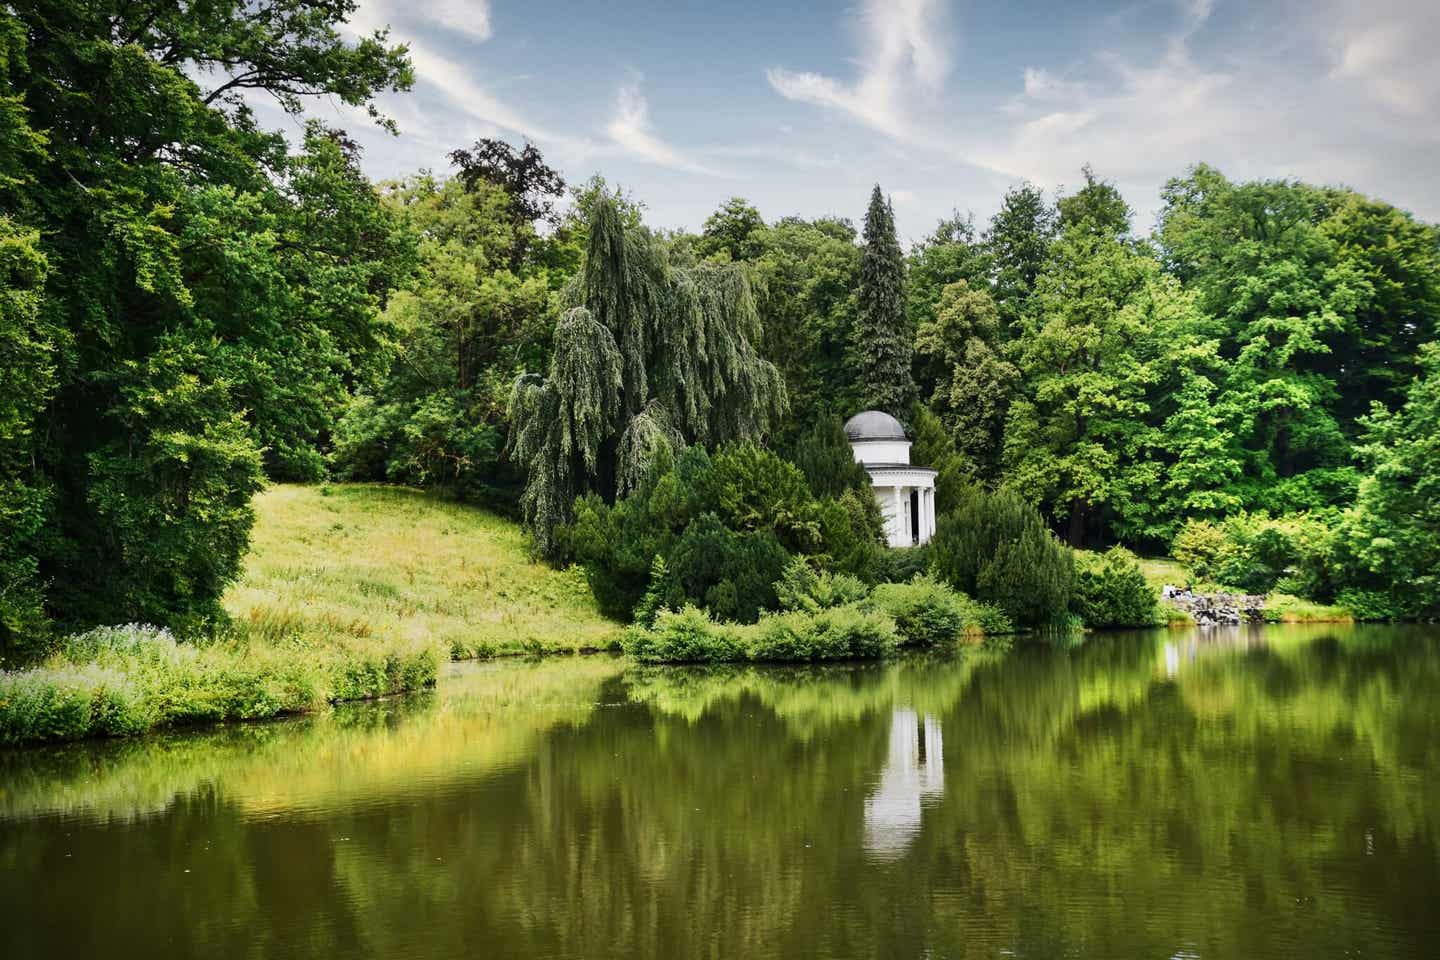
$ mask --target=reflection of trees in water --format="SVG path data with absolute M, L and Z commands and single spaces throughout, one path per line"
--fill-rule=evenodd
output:
M 90 879 L 41 887 L 21 880 L 53 867 L 57 834 L 42 822 L 0 837 L 0 896 L 20 916 L 52 916 L 83 901 L 99 926 L 168 935 L 183 952 L 239 953 L 192 919 L 219 911 L 267 955 L 303 934 L 311 948 L 377 955 L 788 955 L 1107 955 L 1393 955 L 1440 932 L 1426 901 L 1436 882 L 1440 810 L 1425 777 L 1440 766 L 1440 649 L 1396 631 L 1285 629 L 1262 648 L 1200 656 L 1167 679 L 1163 649 L 1177 634 L 1105 639 L 1062 653 L 1021 649 L 1002 659 L 928 660 L 810 670 L 631 670 L 612 680 L 515 686 L 489 695 L 471 724 L 457 702 L 371 726 L 340 745 L 304 744 L 292 764 L 237 751 L 156 816 L 112 831 L 67 824 Z M 347 768 L 343 796 L 296 774 L 311 746 Z M 883 857 L 878 841 L 896 781 L 908 791 Z M 208 841 L 218 860 L 181 878 L 174 869 Z M 154 884 L 107 898 L 108 886 L 154 876 Z M 172 897 L 173 911 L 146 910 L 146 895 Z M 443 768 L 460 756 L 478 758 L 447 780 Z M 277 761 L 275 782 L 261 778 L 265 761 Z

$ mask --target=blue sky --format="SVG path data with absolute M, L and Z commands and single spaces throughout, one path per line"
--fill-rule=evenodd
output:
M 362 0 L 351 29 L 362 33 L 389 26 L 393 38 L 410 44 L 419 79 L 413 92 L 382 101 L 401 126 L 399 138 L 374 130 L 360 114 L 324 104 L 314 112 L 358 135 L 371 176 L 392 177 L 423 167 L 446 170 L 445 153 L 480 136 L 532 139 L 573 183 L 599 172 L 645 201 L 653 225 L 696 228 L 728 196 L 746 196 L 770 219 L 789 214 L 860 217 L 872 182 L 891 192 L 902 237 L 920 240 L 952 208 L 988 218 L 1007 186 L 1026 178 L 1050 190 L 1077 182 L 1083 162 L 1118 183 L 1147 228 L 1164 181 L 1198 160 L 1213 163 L 1235 178 L 1287 176 L 1352 186 L 1440 221 L 1440 16 L 1436 0 L 1157 0 L 1101 3 L 866 0 L 851 4 L 788 2 L 514 2 L 503 0 Z

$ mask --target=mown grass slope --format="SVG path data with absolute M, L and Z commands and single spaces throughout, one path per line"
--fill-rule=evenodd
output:
M 276 638 L 299 632 L 314 638 L 363 639 L 368 637 L 436 642 L 452 658 L 528 652 L 562 652 L 609 647 L 619 642 L 620 626 L 600 615 L 580 570 L 556 570 L 530 560 L 522 527 L 491 513 L 411 489 L 374 485 L 275 485 L 255 498 L 257 520 L 242 579 L 226 594 L 225 605 L 240 628 L 255 637 Z

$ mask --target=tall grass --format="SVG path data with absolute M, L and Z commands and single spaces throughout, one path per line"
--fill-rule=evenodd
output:
M 66 639 L 41 665 L 0 675 L 0 743 L 8 744 L 134 734 L 160 727 L 202 722 L 258 719 L 313 710 L 333 702 L 379 696 L 433 684 L 440 664 L 436 647 L 425 643 L 330 646 L 303 643 L 253 644 L 238 635 L 198 645 L 179 642 L 165 630 L 142 624 L 101 628 Z

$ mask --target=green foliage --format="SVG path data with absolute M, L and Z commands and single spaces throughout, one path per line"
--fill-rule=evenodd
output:
M 1005 355 L 999 311 L 989 292 L 962 279 L 942 289 L 931 317 L 921 322 L 916 334 L 916 351 L 933 370 L 933 401 L 953 431 L 955 445 L 972 461 L 993 470 L 998 463 L 1004 423 L 1021 372 Z
M 1188 566 L 1198 577 L 1256 594 L 1277 590 L 1327 602 L 1336 593 L 1337 554 L 1334 517 L 1304 514 L 1277 518 L 1241 513 L 1216 523 L 1190 520 L 1177 535 L 1171 551 L 1177 560 Z
M 813 499 L 803 473 L 794 465 L 751 443 L 740 443 L 722 449 L 715 454 L 701 493 L 708 508 L 712 508 L 730 529 L 742 531 L 769 530 L 788 550 L 805 553 L 817 552 L 822 545 Z
M 931 544 L 926 544 L 893 548 L 885 548 L 879 554 L 872 579 L 877 583 L 893 582 L 898 583 L 908 582 L 917 576 L 925 574 L 931 567 Z
M 436 651 L 431 646 L 378 645 L 367 651 L 295 648 L 287 650 L 253 647 L 229 640 L 199 647 L 177 642 L 166 629 L 133 625 L 101 628 L 65 639 L 51 656 L 35 668 L 0 674 L 0 743 L 11 744 L 137 734 L 159 727 L 204 721 L 258 719 L 313 710 L 329 702 L 377 696 L 433 684 L 438 670 Z
M 860 601 L 869 594 L 869 589 L 863 581 L 851 575 L 818 570 L 803 557 L 795 557 L 790 560 L 775 587 L 780 607 L 785 610 L 813 611 Z
M 1102 554 L 1082 552 L 1076 554 L 1076 577 L 1070 608 L 1089 628 L 1153 626 L 1157 621 L 1157 594 L 1147 581 L 1136 555 L 1121 547 L 1114 547 Z
M 890 654 L 899 646 L 901 639 L 894 621 L 884 614 L 868 610 L 855 604 L 821 609 L 813 612 L 785 612 L 764 617 L 752 630 L 748 653 L 750 659 L 761 661 L 807 661 L 878 658 Z
M 702 606 L 719 619 L 743 623 L 753 623 L 762 611 L 774 609 L 778 603 L 775 587 L 790 557 L 769 528 L 740 533 L 726 527 L 715 514 L 705 513 L 689 524 L 671 552 L 667 562 L 677 589 L 682 596 Z
M 1054 539 L 1037 510 L 1012 491 L 989 492 L 973 487 L 953 511 L 940 517 L 930 546 L 933 567 L 938 576 L 963 593 L 1000 607 L 1016 626 L 1033 627 L 1053 622 L 1066 614 L 1073 588 L 1074 564 L 1071 551 Z
M 745 659 L 747 654 L 743 632 L 732 624 L 718 623 L 702 610 L 690 604 L 677 611 L 660 610 L 652 627 L 632 626 L 621 643 L 626 654 L 643 662 L 675 662 L 679 663 L 735 661 Z
M 766 226 L 757 209 L 742 198 L 736 197 L 730 199 L 704 221 L 702 234 L 695 245 L 699 256 L 739 261 L 744 260 L 756 260 L 764 254 L 766 246 Z
M 793 611 L 769 615 L 750 627 L 716 621 L 697 607 L 688 606 L 677 612 L 661 611 L 653 628 L 633 627 L 627 632 L 623 647 L 626 653 L 644 662 L 716 662 L 748 660 L 790 662 L 847 659 L 867 659 L 885 656 L 896 649 L 900 640 L 894 623 L 888 616 L 852 604 L 809 611 Z
M 916 646 L 934 646 L 955 642 L 959 637 L 1009 633 L 1012 629 L 1006 615 L 997 607 L 976 602 L 948 586 L 931 575 L 917 575 L 913 580 L 903 583 L 886 583 L 875 586 L 870 596 L 870 605 L 890 616 L 895 622 L 903 644 Z
M 911 463 L 935 469 L 935 510 L 938 515 L 957 505 L 967 489 L 976 482 L 976 470 L 973 461 L 965 454 L 958 451 L 952 437 L 939 418 L 927 407 L 917 404 L 911 413 Z
M 307 98 L 324 96 L 372 112 L 377 93 L 408 88 L 414 78 L 404 48 L 376 35 L 354 39 L 339 32 L 351 7 L 281 0 L 258 14 L 247 5 L 9 4 L 0 13 L 0 113 L 5 114 L 0 183 L 6 213 L 3 339 L 34 401 L 22 426 L 0 409 L 5 457 L 28 445 L 28 466 L 5 479 L 20 484 L 0 535 L 6 643 L 34 627 L 37 584 L 49 617 L 74 626 L 139 619 L 187 627 L 218 615 L 218 595 L 238 570 L 250 527 L 249 497 L 259 484 L 261 461 L 276 476 L 315 476 L 329 428 L 351 385 L 372 365 L 379 345 L 374 313 L 407 259 L 348 139 L 311 123 L 293 154 L 282 134 L 261 132 L 242 94 L 269 94 L 297 118 Z M 43 257 L 17 273 L 16 235 Z M 20 320 L 13 303 L 17 291 L 29 299 Z
M 665 461 L 632 494 L 608 505 L 595 493 L 578 499 L 565 538 L 576 559 L 583 564 L 600 608 L 611 617 L 628 618 L 638 605 L 645 611 L 692 602 L 725 619 L 753 622 L 761 611 L 776 608 L 775 582 L 780 579 L 791 553 L 807 556 L 829 569 L 863 578 L 873 567 L 878 548 L 878 519 L 870 495 L 847 491 L 838 499 L 814 499 L 797 467 L 749 443 L 723 447 L 713 457 L 699 447 L 688 448 L 674 461 Z M 658 586 L 654 575 L 656 559 L 663 561 L 666 581 Z
M 664 242 L 625 216 L 616 197 L 601 191 L 588 200 L 588 244 L 581 274 L 566 294 L 578 302 L 556 328 L 554 352 L 547 377 L 521 376 L 512 395 L 513 453 L 529 477 L 522 502 L 540 554 L 556 556 L 555 530 L 568 520 L 574 495 L 593 489 L 606 499 L 635 486 L 648 468 L 662 436 L 673 449 L 680 441 L 710 446 L 765 436 L 786 408 L 785 386 L 778 370 L 755 352 L 762 332 L 747 267 L 707 263 L 683 267 L 671 266 Z M 636 416 L 649 417 L 651 422 L 623 441 Z
M 866 215 L 858 294 L 858 309 L 852 345 L 863 391 L 862 402 L 866 408 L 883 410 L 898 418 L 905 415 L 914 399 L 914 385 L 912 377 L 913 334 L 905 311 L 904 284 L 905 279 L 904 260 L 895 232 L 892 207 L 877 185 L 873 189 Z
M 861 255 L 854 228 L 847 220 L 827 219 L 808 221 L 789 216 L 772 225 L 764 235 L 764 252 L 754 263 L 758 303 L 764 322 L 764 355 L 774 361 L 784 377 L 795 424 L 809 424 L 825 413 L 847 414 L 863 407 L 851 346 L 856 315 L 856 291 L 859 284 Z
M 1440 615 L 1440 344 L 1430 344 L 1420 350 L 1421 375 L 1412 382 L 1403 405 L 1391 413 L 1377 405 L 1363 423 L 1366 431 L 1361 449 L 1371 472 L 1361 484 L 1354 508 L 1345 515 L 1341 535 L 1346 570 L 1343 576 L 1350 594 L 1341 601 L 1357 609 L 1389 611 L 1386 616 L 1433 617 Z
M 1026 182 L 1007 191 L 999 210 L 991 220 L 984 243 L 993 264 L 994 296 L 1002 328 L 1017 331 L 1020 320 L 1027 312 L 1030 298 L 1046 261 L 1056 230 L 1057 215 L 1053 206 L 1047 203 L 1040 189 Z
M 856 461 L 854 452 L 845 433 L 843 421 L 836 415 L 826 415 L 818 418 L 808 431 L 802 434 L 789 453 L 788 459 L 800 469 L 813 495 L 820 498 L 839 497 L 847 490 L 870 491 L 870 481 L 865 469 Z
M 391 296 L 384 312 L 387 369 L 351 400 L 335 429 L 332 469 L 343 479 L 382 480 L 445 490 L 460 497 L 509 510 L 515 506 L 524 478 L 504 455 L 508 397 L 515 375 L 528 365 L 542 365 L 550 352 L 556 318 L 551 297 L 567 279 L 566 258 L 579 252 L 561 233 L 539 238 L 533 220 L 545 215 L 543 196 L 525 169 L 511 170 L 509 162 L 544 165 L 532 146 L 518 155 L 485 151 L 486 163 L 469 154 L 470 170 L 443 182 L 426 173 L 382 186 L 384 203 L 414 247 L 417 268 L 405 287 Z
M 48 262 L 40 250 L 38 232 L 17 229 L 10 220 L 0 217 L 0 352 L 5 358 L 5 375 L 0 380 L 0 657 L 40 645 L 48 634 L 36 553 L 37 539 L 45 525 L 51 497 L 45 480 L 33 470 L 37 448 L 34 422 L 55 388 L 57 378 L 53 358 L 55 330 L 47 324 L 42 307 L 43 288 L 48 276 Z
M 1219 391 L 1224 406 L 1239 415 L 1234 441 L 1245 473 L 1231 488 L 1243 507 L 1285 513 L 1341 506 L 1353 496 L 1357 477 L 1350 468 L 1353 441 L 1368 403 L 1374 400 L 1395 409 L 1418 366 L 1418 344 L 1433 336 L 1440 309 L 1440 249 L 1434 229 L 1392 208 L 1349 191 L 1281 181 L 1235 184 L 1203 164 L 1167 185 L 1159 235 L 1170 270 L 1198 296 L 1201 308 L 1219 320 L 1223 351 L 1234 359 Z

